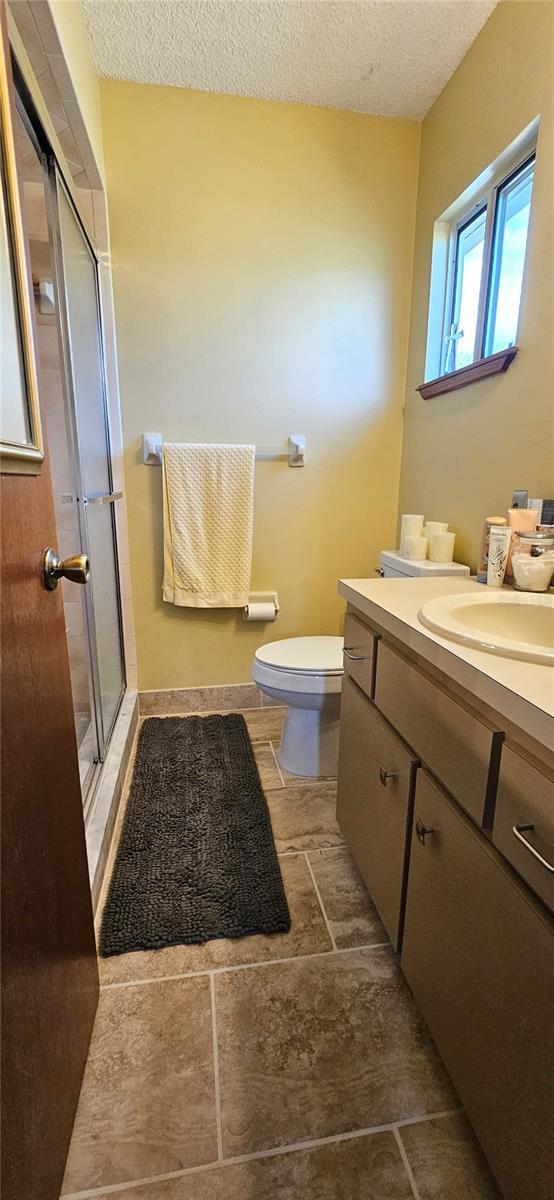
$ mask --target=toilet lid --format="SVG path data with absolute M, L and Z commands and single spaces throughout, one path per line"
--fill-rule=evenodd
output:
M 343 638 L 335 636 L 310 636 L 279 640 L 260 647 L 256 652 L 255 657 L 258 662 L 274 669 L 305 674 L 341 675 L 343 671 L 342 655 Z

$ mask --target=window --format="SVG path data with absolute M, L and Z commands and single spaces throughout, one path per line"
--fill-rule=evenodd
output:
M 468 364 L 473 361 L 476 338 L 485 236 L 487 210 L 486 205 L 457 228 L 454 244 L 454 273 L 450 312 L 448 323 L 449 328 L 444 338 L 444 373 L 450 372 Z
M 446 374 L 515 344 L 521 295 L 535 158 L 534 153 L 455 224 L 451 232 L 451 261 L 443 345 L 442 372 Z
M 538 124 L 537 120 L 466 192 L 435 224 L 425 378 L 435 385 L 431 391 L 429 382 L 420 386 L 425 399 L 450 389 L 495 369 L 504 369 L 511 359 L 507 356 L 504 366 L 482 362 L 512 348 L 515 355 L 535 163 L 535 149 Z M 436 382 L 460 370 L 463 374 L 439 389 Z
M 483 354 L 489 355 L 515 343 L 517 330 L 528 227 L 530 215 L 534 165 L 534 157 L 498 189 L 495 218 Z

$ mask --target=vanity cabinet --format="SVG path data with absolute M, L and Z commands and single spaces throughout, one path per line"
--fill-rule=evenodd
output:
M 552 1105 L 552 1061 L 549 1054 L 554 1016 L 552 985 L 552 932 L 545 914 L 489 844 L 441 788 L 423 769 L 417 778 L 409 876 L 401 962 L 405 974 L 507 1200 L 549 1200 L 552 1195 L 552 1146 L 545 1128 Z
M 348 642 L 368 659 L 345 659 L 341 716 L 337 818 L 362 875 L 395 947 L 400 951 L 402 967 L 506 1200 L 551 1200 L 554 1169 L 549 1123 L 552 1104 L 554 1001 L 554 926 L 548 909 L 554 907 L 554 797 L 548 748 L 535 742 L 412 649 L 409 632 L 405 644 L 380 625 L 348 611 Z
M 343 682 L 338 792 L 337 797 L 337 819 L 393 944 L 398 949 L 401 938 L 407 863 L 406 853 L 412 813 L 414 780 L 417 761 L 400 739 L 396 737 L 349 675 L 345 673 Z

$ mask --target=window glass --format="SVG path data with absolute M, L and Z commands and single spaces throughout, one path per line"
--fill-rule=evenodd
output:
M 448 372 L 458 369 L 473 362 L 475 355 L 475 345 L 485 237 L 486 205 L 457 230 L 454 275 L 450 327 L 445 340 L 445 353 L 444 370 Z
M 514 345 L 516 340 L 530 212 L 534 167 L 534 158 L 506 181 L 498 191 L 493 244 L 486 332 L 483 353 L 488 355 Z

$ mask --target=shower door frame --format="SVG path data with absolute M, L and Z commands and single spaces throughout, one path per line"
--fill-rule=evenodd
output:
M 101 501 L 110 504 L 117 602 L 117 622 L 119 637 L 122 684 L 120 695 L 109 727 L 105 729 L 102 712 L 98 649 L 93 586 L 86 585 L 84 592 L 91 720 L 94 724 L 98 755 L 94 754 L 94 765 L 82 782 L 83 813 L 85 822 L 90 811 L 95 789 L 112 732 L 116 722 L 127 687 L 124 634 L 117 530 L 114 504 L 121 494 L 114 491 L 108 402 L 106 380 L 106 360 L 101 291 L 99 284 L 99 255 L 80 213 L 74 186 L 67 179 L 63 164 L 54 151 L 47 131 L 19 65 L 12 55 L 15 94 L 20 114 L 44 165 L 44 186 L 51 243 L 54 293 L 58 318 L 58 336 L 60 344 L 60 363 L 69 446 L 72 464 L 79 534 L 82 551 L 89 556 L 89 540 L 86 511 L 87 499 L 84 488 L 76 404 L 72 370 L 72 350 L 65 289 L 65 276 L 59 214 L 58 189 L 62 189 L 78 225 L 93 263 L 96 305 L 98 341 L 109 492 Z
M 102 709 L 96 621 L 94 602 L 94 562 L 92 562 L 92 586 L 85 587 L 85 600 L 92 681 L 93 715 L 95 722 L 100 766 L 104 759 L 106 750 L 126 689 L 126 672 L 120 577 L 114 503 L 121 498 L 121 493 L 114 492 L 109 419 L 107 397 L 105 352 L 101 300 L 98 276 L 98 255 L 84 225 L 73 197 L 67 186 L 59 163 L 50 147 L 48 157 L 48 198 L 53 249 L 55 284 L 62 344 L 62 361 L 64 388 L 74 470 L 79 530 L 83 552 L 90 558 L 90 545 L 86 509 L 91 500 L 87 498 L 84 486 L 77 409 L 72 368 L 73 355 L 70 323 L 68 317 L 62 243 L 59 215 L 59 193 L 61 189 L 76 220 L 92 261 L 94 272 L 99 356 L 102 387 L 102 400 L 109 492 L 103 497 L 94 497 L 95 501 L 109 504 L 111 511 L 111 525 L 117 597 L 117 620 L 119 635 L 122 688 L 110 725 L 105 729 Z M 93 772 L 83 797 L 85 816 L 89 805 L 97 772 Z

